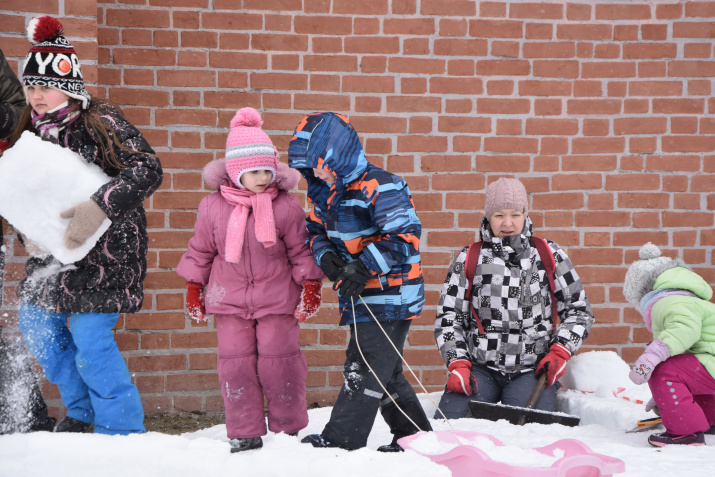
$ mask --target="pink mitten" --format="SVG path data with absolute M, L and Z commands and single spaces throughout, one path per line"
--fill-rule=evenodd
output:
M 636 361 L 629 374 L 631 381 L 638 385 L 642 384 L 648 381 L 652 373 L 656 366 L 670 357 L 670 351 L 662 340 L 656 339 L 647 346 L 644 352 Z

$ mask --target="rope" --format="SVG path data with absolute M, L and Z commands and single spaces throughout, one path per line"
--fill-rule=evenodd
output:
M 418 383 L 429 399 L 439 412 L 452 430 L 454 429 L 449 421 L 437 404 L 433 400 L 424 386 L 393 342 L 362 297 L 360 295 L 360 299 L 389 342 L 404 364 Z M 399 411 L 420 431 L 423 431 L 406 413 L 397 403 L 381 382 L 363 354 L 358 340 L 357 325 L 353 298 L 351 297 L 352 310 L 353 314 L 353 321 L 355 332 L 355 338 L 357 347 L 363 360 L 375 377 L 383 391 L 385 392 Z

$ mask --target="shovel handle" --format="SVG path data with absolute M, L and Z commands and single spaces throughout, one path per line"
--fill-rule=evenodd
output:
M 525 406 L 526 409 L 533 409 L 536 404 L 541 396 L 545 387 L 547 377 L 545 372 L 542 373 L 537 382 Z M 518 420 L 517 425 L 525 425 L 526 415 L 522 414 Z
M 541 396 L 546 386 L 546 374 L 544 371 L 539 378 L 529 398 L 526 403 L 525 407 L 528 409 L 533 409 L 536 404 Z

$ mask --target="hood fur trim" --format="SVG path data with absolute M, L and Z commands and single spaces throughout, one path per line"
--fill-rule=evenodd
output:
M 226 169 L 226 159 L 217 160 L 209 162 L 204 168 L 204 180 L 207 188 L 218 190 L 219 186 L 224 185 L 232 185 Z M 300 173 L 296 170 L 291 168 L 287 165 L 279 162 L 275 181 L 279 188 L 286 191 L 290 191 L 296 187 L 301 178 Z

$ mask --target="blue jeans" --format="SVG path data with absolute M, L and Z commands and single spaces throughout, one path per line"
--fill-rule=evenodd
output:
M 476 401 L 492 403 L 500 403 L 510 406 L 524 407 L 538 380 L 534 375 L 534 371 L 530 371 L 520 374 L 510 374 L 506 375 L 479 365 L 472 363 L 471 372 L 477 383 L 478 393 L 470 396 L 460 393 L 455 393 L 446 389 L 440 400 L 439 407 L 448 419 L 457 419 L 472 416 L 468 405 L 469 401 Z M 546 387 L 534 408 L 540 410 L 551 412 L 555 411 L 556 395 L 561 385 L 558 381 L 553 385 Z M 442 419 L 442 414 L 436 410 L 434 419 Z
M 20 311 L 19 328 L 29 349 L 40 364 L 48 380 L 58 386 L 62 401 L 67 408 L 67 415 L 82 422 L 94 424 L 96 433 L 115 435 L 146 432 L 143 425 L 144 413 L 138 391 L 131 378 L 123 358 L 118 349 L 112 329 L 118 318 L 118 313 L 53 313 L 24 302 Z

